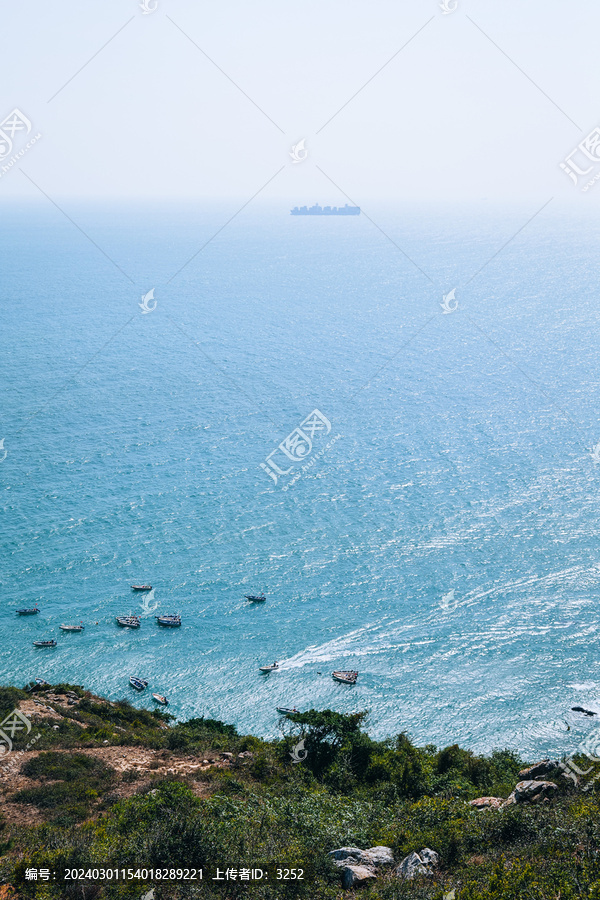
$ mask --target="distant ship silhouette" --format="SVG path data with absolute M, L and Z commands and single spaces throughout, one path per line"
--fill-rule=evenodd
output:
M 305 206 L 299 207 L 294 207 L 291 211 L 291 215 L 360 215 L 360 207 L 354 206 L 350 206 L 346 203 L 344 207 L 332 207 L 328 206 L 322 207 L 318 204 L 309 208 Z

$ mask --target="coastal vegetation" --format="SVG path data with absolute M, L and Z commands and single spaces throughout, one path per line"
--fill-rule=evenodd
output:
M 540 802 L 477 810 L 468 802 L 482 796 L 509 797 L 526 763 L 509 748 L 481 756 L 455 745 L 416 747 L 405 733 L 380 742 L 367 735 L 367 712 L 345 715 L 329 710 L 290 713 L 280 719 L 280 739 L 268 740 L 238 734 L 234 726 L 202 717 L 178 724 L 166 712 L 138 710 L 126 701 L 112 703 L 72 684 L 22 690 L 0 688 L 0 714 L 3 718 L 17 707 L 32 721 L 30 733 L 15 735 L 13 750 L 0 760 L 0 897 L 47 898 L 140 898 L 154 886 L 156 900 L 194 897 L 329 900 L 357 896 L 370 900 L 440 900 L 447 896 L 460 900 L 600 900 L 600 795 L 594 787 L 584 792 L 557 769 L 550 776 L 557 788 Z M 368 848 L 389 847 L 395 861 L 359 887 L 342 889 L 340 872 L 328 852 L 345 847 Z M 433 849 L 440 859 L 432 873 L 408 880 L 397 875 L 397 864 L 411 853 Z M 203 881 L 149 877 L 149 871 L 203 870 Z M 104 868 L 132 874 L 132 878 L 100 881 L 93 872 Z M 47 880 L 26 878 L 31 871 L 52 873 Z M 83 877 L 63 881 L 65 870 L 81 872 Z

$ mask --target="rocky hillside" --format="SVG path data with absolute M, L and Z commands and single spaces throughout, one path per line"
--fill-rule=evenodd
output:
M 26 689 L 0 688 L 1 718 L 18 711 L 12 749 L 0 760 L 0 897 L 80 898 L 144 897 L 156 900 L 202 897 L 328 900 L 357 896 L 375 900 L 402 898 L 437 900 L 543 900 L 600 899 L 600 811 L 595 781 L 571 779 L 559 760 L 542 760 L 529 767 L 508 749 L 480 757 L 453 744 L 443 748 L 414 746 L 406 734 L 376 742 L 365 733 L 366 714 L 343 715 L 327 710 L 288 715 L 281 720 L 281 739 L 272 742 L 238 734 L 234 726 L 201 717 L 178 724 L 162 711 L 140 711 L 125 701 L 111 702 L 75 685 L 59 685 Z

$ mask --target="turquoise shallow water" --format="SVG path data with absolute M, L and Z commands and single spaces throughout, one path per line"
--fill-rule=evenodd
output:
M 598 651 L 600 571 L 598 493 L 599 468 L 589 450 L 600 440 L 596 223 L 561 217 L 550 207 L 486 265 L 535 210 L 371 211 L 380 226 L 430 278 L 420 271 L 364 217 L 350 220 L 289 217 L 283 207 L 249 206 L 173 279 L 174 274 L 236 210 L 232 207 L 103 209 L 68 205 L 68 212 L 130 279 L 54 209 L 6 207 L 1 228 L 0 432 L 8 456 L 0 464 L 0 681 L 21 684 L 36 676 L 79 683 L 114 698 L 131 695 L 127 675 L 145 675 L 154 690 L 168 695 L 177 717 L 206 714 L 259 734 L 276 733 L 276 704 L 370 710 L 371 733 L 382 737 L 406 729 L 418 742 L 461 743 L 479 750 L 509 745 L 530 756 L 570 750 L 593 725 L 568 711 L 575 704 L 600 709 Z M 331 423 L 330 435 L 315 434 L 310 467 L 292 484 L 293 473 L 275 485 L 259 465 L 317 407 Z M 146 611 L 181 612 L 185 624 L 178 630 L 158 629 L 149 613 L 137 633 L 118 629 L 114 616 L 144 608 L 128 586 L 142 580 L 155 586 Z M 334 668 L 360 670 L 357 687 L 336 686 L 329 675 Z M 439 302 L 454 287 L 459 310 L 444 316 Z M 60 634 L 61 621 L 85 621 L 85 634 Z M 137 304 L 154 287 L 157 308 L 145 316 Z M 18 618 L 15 609 L 38 602 L 42 611 L 36 618 Z M 264 589 L 268 603 L 250 607 L 242 595 Z M 32 640 L 54 635 L 57 650 L 34 650 Z M 258 665 L 279 659 L 281 671 L 261 678 Z

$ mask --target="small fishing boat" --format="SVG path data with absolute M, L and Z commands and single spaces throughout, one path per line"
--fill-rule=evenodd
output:
M 181 617 L 177 613 L 172 615 L 165 615 L 155 616 L 157 624 L 168 627 L 177 627 L 181 625 Z
M 166 697 L 162 695 L 153 692 L 152 696 L 155 701 L 160 704 L 166 706 L 168 705 L 168 701 Z
M 43 679 L 39 678 L 35 678 L 35 684 L 39 686 L 50 686 L 50 683 L 49 683 Z
M 18 615 L 33 615 L 39 613 L 39 610 L 36 603 L 35 607 L 29 608 L 25 608 L 17 609 L 16 611 Z
M 37 647 L 57 647 L 57 641 L 52 639 L 50 640 L 41 640 L 33 641 L 33 645 Z
M 291 714 L 295 714 L 300 712 L 298 709 L 294 708 L 276 707 L 277 712 L 278 712 L 282 715 Z
M 129 615 L 127 616 L 117 616 L 116 619 L 117 622 L 121 627 L 138 628 L 140 627 L 140 617 L 133 615 Z
M 132 687 L 133 687 L 138 691 L 143 691 L 148 685 L 148 681 L 147 681 L 136 676 L 130 676 L 129 681 Z
M 81 623 L 78 625 L 72 625 L 62 624 L 59 626 L 62 631 L 69 632 L 82 632 L 85 626 Z
M 262 602 L 266 601 L 266 597 L 263 592 L 259 595 L 245 595 L 245 599 L 252 602 Z
M 341 683 L 355 685 L 356 683 L 359 672 L 351 670 L 346 671 L 334 671 L 332 674 L 333 679 Z
M 279 669 L 279 662 L 274 662 L 273 664 L 265 666 L 259 667 L 260 672 L 266 674 Z
M 132 584 L 131 589 L 135 591 L 151 591 L 153 586 L 149 585 L 133 585 Z

